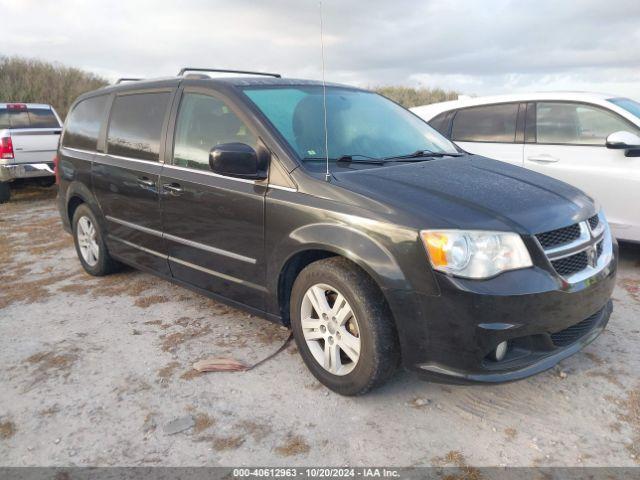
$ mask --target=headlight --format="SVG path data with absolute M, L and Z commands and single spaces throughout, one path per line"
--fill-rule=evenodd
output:
M 508 270 L 531 267 L 532 263 L 529 253 L 522 240 L 518 234 L 506 232 L 449 230 L 422 230 L 420 234 L 434 269 L 457 276 L 478 279 L 491 277 Z

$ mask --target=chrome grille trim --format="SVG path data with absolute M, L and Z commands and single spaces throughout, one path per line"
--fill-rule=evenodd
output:
M 580 231 L 580 237 L 574 241 L 558 246 L 551 248 L 545 249 L 535 237 L 538 244 L 546 255 L 551 265 L 559 276 L 569 283 L 573 284 L 581 282 L 595 275 L 607 266 L 613 257 L 612 237 L 607 223 L 603 215 L 599 213 L 597 223 L 593 221 L 593 217 L 579 223 Z M 586 253 L 589 259 L 586 268 L 570 274 L 563 275 L 554 269 L 553 262 L 582 253 Z M 597 225 L 595 229 L 590 228 L 593 224 Z
M 580 234 L 579 238 L 571 242 L 554 247 L 543 249 L 549 258 L 554 260 L 576 253 L 581 249 L 586 248 L 591 241 L 590 229 L 587 226 L 586 222 L 579 222 Z

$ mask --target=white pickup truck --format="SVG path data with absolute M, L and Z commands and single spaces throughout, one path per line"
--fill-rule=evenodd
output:
M 54 160 L 61 131 L 61 121 L 54 109 L 50 105 L 27 103 L 0 103 L 0 203 L 7 202 L 10 198 L 9 182 L 19 178 L 40 178 L 43 183 L 51 184 L 55 181 L 54 172 Z

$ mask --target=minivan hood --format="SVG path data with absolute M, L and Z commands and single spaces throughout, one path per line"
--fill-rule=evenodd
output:
M 515 231 L 522 234 L 532 234 L 555 229 L 580 221 L 596 213 L 596 207 L 593 200 L 580 190 L 555 179 L 520 167 L 474 155 L 466 155 L 462 157 L 447 157 L 416 163 L 403 163 L 386 167 L 337 171 L 333 172 L 337 184 L 390 207 L 395 214 L 415 219 L 415 225 L 421 228 L 460 228 L 508 231 Z

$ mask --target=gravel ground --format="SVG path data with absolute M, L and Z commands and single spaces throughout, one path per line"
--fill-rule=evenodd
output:
M 0 466 L 140 465 L 382 465 L 405 466 L 439 465 L 630 466 L 640 464 L 640 321 L 640 247 L 624 244 L 612 319 L 605 333 L 586 349 L 550 371 L 524 381 L 498 386 L 447 386 L 419 381 L 412 373 L 400 372 L 388 385 L 361 398 L 343 398 L 326 390 L 307 372 L 293 344 L 275 358 L 251 372 L 193 374 L 192 363 L 209 355 L 228 356 L 251 363 L 275 351 L 287 337 L 289 331 L 146 274 L 130 270 L 100 279 L 85 275 L 77 261 L 71 238 L 62 231 L 54 203 L 54 189 L 21 188 L 11 202 L 0 209 Z M 169 435 L 175 421 L 195 424 L 186 430 Z

